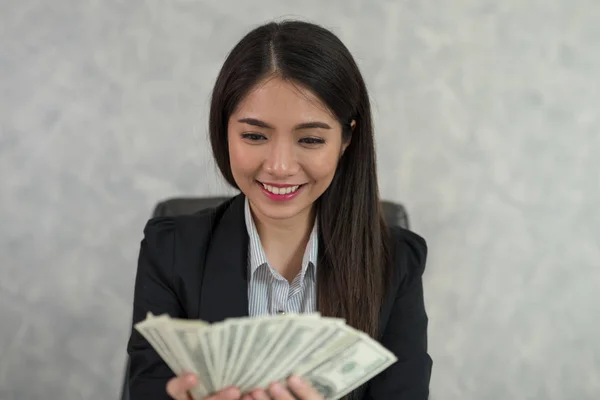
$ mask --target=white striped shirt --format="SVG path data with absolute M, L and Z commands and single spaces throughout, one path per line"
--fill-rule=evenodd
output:
M 310 238 L 304 253 L 301 272 L 293 279 L 291 284 L 269 264 L 258 234 L 250 209 L 247 197 L 245 203 L 245 221 L 249 237 L 248 266 L 249 283 L 248 290 L 249 316 L 253 316 L 281 313 L 308 313 L 316 311 L 316 263 L 318 252 L 318 244 L 317 223 L 315 222 Z

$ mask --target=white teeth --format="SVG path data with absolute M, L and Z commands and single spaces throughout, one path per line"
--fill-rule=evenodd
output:
M 288 194 L 296 191 L 300 186 L 301 185 L 290 186 L 292 187 L 281 188 L 275 187 L 262 183 L 263 187 L 270 192 L 277 195 Z

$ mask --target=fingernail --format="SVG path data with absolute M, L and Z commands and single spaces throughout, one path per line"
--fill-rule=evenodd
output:
M 196 384 L 196 377 L 193 375 L 187 375 L 185 379 L 187 384 Z
M 300 377 L 296 375 L 293 375 L 289 377 L 289 382 L 292 384 L 297 385 L 301 385 L 303 382 Z

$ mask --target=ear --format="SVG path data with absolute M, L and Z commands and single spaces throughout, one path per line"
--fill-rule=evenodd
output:
M 346 149 L 349 145 L 351 141 L 352 137 L 351 135 L 350 137 L 342 146 L 341 156 L 342 155 L 343 155 Z M 356 125 L 356 121 L 354 120 L 352 120 L 350 124 L 351 131 L 353 131 Z

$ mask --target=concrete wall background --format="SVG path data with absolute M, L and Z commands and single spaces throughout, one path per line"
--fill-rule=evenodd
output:
M 408 206 L 414 230 L 428 238 L 431 252 L 426 280 L 427 305 L 430 316 L 430 348 L 434 360 L 433 399 L 597 399 L 600 394 L 600 303 L 596 292 L 600 285 L 600 134 L 600 3 L 591 0 L 419 1 L 242 1 L 2 0 L 0 12 L 0 399 L 116 399 L 124 361 L 136 259 L 142 227 L 156 201 L 174 195 L 222 194 L 226 192 L 209 155 L 206 133 L 209 92 L 225 55 L 240 37 L 255 25 L 278 17 L 300 17 L 321 23 L 335 31 L 354 53 L 370 88 L 375 109 L 382 195 Z

